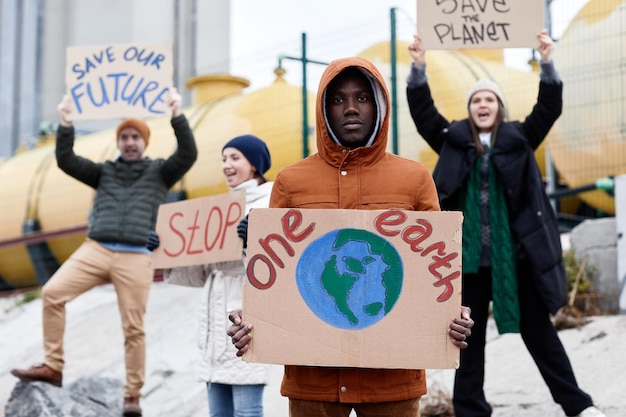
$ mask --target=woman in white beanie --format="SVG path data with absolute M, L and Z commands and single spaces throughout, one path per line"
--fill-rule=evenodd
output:
M 561 113 L 563 85 L 551 59 L 553 42 L 545 28 L 537 34 L 541 71 L 537 103 L 524 121 L 506 121 L 506 99 L 498 84 L 492 80 L 479 79 L 467 94 L 468 119 L 450 122 L 436 109 L 427 83 L 425 53 L 418 34 L 408 49 L 413 61 L 407 83 L 407 97 L 412 117 L 419 133 L 439 156 L 433 175 L 437 186 L 442 210 L 462 210 L 464 214 L 463 235 L 463 277 L 462 304 L 471 307 L 474 324 L 467 348 L 461 351 L 460 368 L 456 371 L 453 398 L 455 417 L 490 417 L 492 410 L 483 393 L 486 329 L 491 301 L 495 320 L 499 333 L 520 333 L 554 399 L 562 408 L 567 416 L 604 417 L 603 413 L 594 406 L 590 396 L 579 388 L 567 354 L 550 319 L 567 301 L 566 279 L 557 219 L 545 192 L 541 174 L 534 154 Z
M 242 309 L 243 286 L 246 276 L 243 259 L 241 261 L 221 262 L 213 264 L 179 267 L 164 271 L 165 280 L 170 284 L 203 287 L 200 310 L 197 342 L 201 355 L 199 370 L 199 377 L 206 382 L 210 417 L 263 417 L 263 397 L 264 387 L 268 382 L 270 365 L 244 362 L 236 355 L 237 351 L 226 332 L 230 324 L 228 314 L 233 311 Z M 273 183 L 264 177 L 271 165 L 270 153 L 264 141 L 251 134 L 234 137 L 224 145 L 222 151 L 222 168 L 225 181 L 231 190 L 246 190 L 246 214 L 253 208 L 267 208 Z M 239 225 L 238 232 L 246 248 L 247 216 Z

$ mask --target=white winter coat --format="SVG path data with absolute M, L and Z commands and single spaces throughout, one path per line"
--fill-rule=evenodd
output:
M 239 261 L 233 261 L 173 268 L 164 271 L 164 276 L 167 283 L 195 287 L 203 287 L 200 308 L 197 343 L 201 353 L 201 360 L 199 366 L 199 375 L 202 381 L 234 385 L 259 384 L 267 384 L 270 365 L 249 363 L 236 356 L 236 350 L 226 332 L 230 324 L 228 317 L 229 312 L 242 309 L 242 299 L 243 285 L 246 278 L 243 259 Z M 246 189 L 246 213 L 253 208 L 268 208 L 273 182 L 267 182 L 257 186 L 249 181 L 234 189 Z

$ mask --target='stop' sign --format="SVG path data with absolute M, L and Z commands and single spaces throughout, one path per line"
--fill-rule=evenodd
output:
M 423 46 L 427 49 L 463 49 L 514 48 L 518 47 L 531 48 L 537 45 L 536 33 L 544 27 L 544 0 L 418 0 L 417 5 L 417 29 L 422 39 Z
M 168 92 L 173 84 L 173 56 L 172 43 L 165 43 L 104 45 L 68 47 L 67 52 L 66 86 L 73 103 L 75 111 L 73 115 L 73 120 L 137 117 L 160 115 L 167 112 Z
M 242 242 L 237 233 L 237 226 L 245 214 L 246 193 L 244 189 L 227 193 L 164 204 L 159 205 L 155 230 L 160 240 L 160 246 L 153 251 L 152 264 L 154 268 L 160 269 L 191 265 L 207 264 L 225 261 L 242 260 Z

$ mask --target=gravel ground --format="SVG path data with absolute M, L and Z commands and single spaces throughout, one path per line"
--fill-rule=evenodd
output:
M 150 297 L 146 319 L 147 347 L 147 380 L 143 390 L 142 406 L 146 417 L 204 417 L 208 415 L 204 384 L 197 378 L 195 369 L 198 359 L 195 343 L 195 329 L 199 299 L 199 289 L 180 287 L 155 281 Z M 90 291 L 68 304 L 67 311 L 65 384 L 82 376 L 99 376 L 123 379 L 123 341 L 115 294 L 112 286 L 106 285 Z M 596 405 L 610 417 L 625 417 L 626 401 L 624 378 L 626 374 L 626 362 L 623 358 L 626 341 L 626 315 L 592 317 L 590 323 L 580 328 L 560 331 L 560 336 L 568 352 L 579 383 L 594 398 Z M 565 415 L 553 401 L 534 364 L 518 335 L 498 335 L 491 325 L 487 345 L 486 394 L 494 409 L 493 417 L 560 417 Z M 20 305 L 23 294 L 4 295 L 0 300 L 0 416 L 4 416 L 4 407 L 17 380 L 8 372 L 15 367 L 25 367 L 42 361 L 41 303 L 39 299 Z M 265 415 L 269 417 L 288 417 L 287 400 L 278 394 L 283 367 L 276 365 L 272 371 L 272 379 L 265 392 Z M 430 393 L 422 403 L 445 403 L 452 388 L 453 370 L 428 370 Z

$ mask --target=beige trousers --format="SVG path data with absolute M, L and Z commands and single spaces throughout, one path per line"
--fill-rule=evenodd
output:
M 42 288 L 43 310 L 43 325 L 45 364 L 58 371 L 63 371 L 64 359 L 63 341 L 65 328 L 65 304 L 94 287 L 103 284 L 112 283 L 116 291 L 125 340 L 126 383 L 124 389 L 124 396 L 140 396 L 140 390 L 144 383 L 145 375 L 145 337 L 143 322 L 149 291 L 153 278 L 153 272 L 150 254 L 110 251 L 92 239 L 87 239 L 62 265 Z

